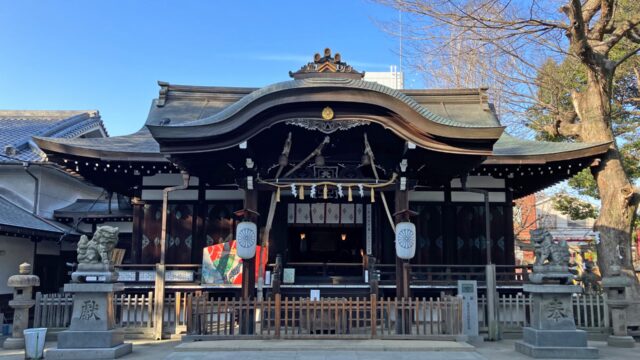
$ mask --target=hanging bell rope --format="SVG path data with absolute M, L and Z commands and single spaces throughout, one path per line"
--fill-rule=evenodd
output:
M 369 162 L 375 177 L 377 181 L 379 178 L 378 174 L 374 160 L 374 155 L 369 143 L 367 135 L 365 132 L 364 137 L 365 153 L 369 158 Z M 383 192 L 381 192 L 381 197 L 385 210 L 388 219 L 391 227 L 395 232 L 395 223 L 392 218 L 385 196 Z M 373 194 L 372 196 L 372 202 L 374 201 Z

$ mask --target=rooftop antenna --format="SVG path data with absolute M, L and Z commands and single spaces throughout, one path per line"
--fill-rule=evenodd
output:
M 400 37 L 399 42 L 400 40 L 399 47 L 399 67 L 400 69 L 398 74 L 397 70 L 395 76 L 396 84 L 396 89 L 400 88 L 399 87 L 399 73 L 402 74 L 403 68 L 403 40 L 402 11 L 403 10 L 399 9 L 399 24 L 400 28 L 399 31 Z

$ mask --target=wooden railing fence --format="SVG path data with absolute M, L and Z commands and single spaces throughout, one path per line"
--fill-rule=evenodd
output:
M 449 335 L 458 335 L 461 331 L 461 301 L 456 297 L 417 299 L 378 298 L 374 295 L 367 298 L 322 298 L 318 300 L 307 298 L 283 298 L 278 293 L 273 297 L 262 301 L 222 298 L 210 298 L 206 296 L 189 296 L 189 300 L 191 312 L 188 317 L 187 334 L 212 338 L 223 338 L 244 335 L 265 338 L 329 338 L 333 337 L 350 338 L 423 337 Z M 242 331 L 242 324 L 252 323 L 245 328 L 250 331 Z M 403 329 L 398 335 L 398 329 Z
M 606 304 L 606 299 L 605 295 L 578 294 L 573 296 L 573 312 L 577 327 L 581 329 L 592 331 L 605 332 L 609 330 L 610 326 L 609 310 Z M 517 332 L 521 331 L 522 327 L 528 326 L 531 318 L 531 295 L 519 293 L 517 294 L 500 294 L 498 305 L 498 314 L 500 327 L 503 332 Z M 480 330 L 487 328 L 487 301 L 485 295 L 481 295 L 478 300 L 479 313 L 478 314 Z
M 207 292 L 176 292 L 165 296 L 164 317 L 164 332 L 171 334 L 211 335 L 226 337 L 240 334 L 241 324 L 246 324 L 256 337 L 273 338 L 338 336 L 343 337 L 377 338 L 398 336 L 398 329 L 405 329 L 406 337 L 423 337 L 435 335 L 457 335 L 460 331 L 461 307 L 459 299 L 450 296 L 404 300 L 392 298 L 324 298 L 314 301 L 308 298 L 282 298 L 278 296 L 261 301 L 253 300 L 249 302 L 234 298 L 212 298 Z M 143 337 L 152 336 L 154 307 L 153 292 L 138 294 L 118 294 L 115 298 L 116 323 L 131 336 L 138 334 Z M 44 294 L 37 292 L 34 310 L 34 327 L 44 327 L 61 330 L 69 326 L 72 312 L 72 296 L 68 294 Z M 573 300 L 573 309 L 577 327 L 588 331 L 605 333 L 610 330 L 609 310 L 604 295 L 574 295 Z M 518 333 L 531 319 L 531 299 L 528 294 L 500 294 L 498 309 L 500 327 L 504 333 Z M 480 331 L 486 330 L 486 298 L 483 294 L 478 300 L 478 316 Z
M 125 329 L 127 332 L 150 336 L 154 326 L 153 322 L 154 304 L 154 292 L 140 294 L 116 294 L 114 311 L 117 326 Z M 38 292 L 35 299 L 36 303 L 34 310 L 34 327 L 46 327 L 52 329 L 64 329 L 70 325 L 72 310 L 72 295 L 65 293 L 43 294 Z M 179 334 L 186 331 L 187 297 L 185 292 L 176 292 L 165 296 L 164 317 L 164 328 L 167 333 Z

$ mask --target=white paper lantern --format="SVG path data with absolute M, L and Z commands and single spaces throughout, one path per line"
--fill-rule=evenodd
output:
M 416 242 L 416 228 L 414 224 L 410 222 L 402 222 L 397 224 L 396 225 L 396 237 L 395 241 L 396 253 L 399 258 L 404 259 L 410 259 L 415 256 Z
M 255 223 L 246 221 L 238 223 L 236 234 L 236 240 L 237 254 L 240 258 L 245 259 L 250 259 L 254 257 L 256 252 L 257 236 L 257 227 Z

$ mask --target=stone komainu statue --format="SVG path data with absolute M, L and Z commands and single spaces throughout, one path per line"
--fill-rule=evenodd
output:
M 566 241 L 562 241 L 558 242 L 554 241 L 552 235 L 545 229 L 530 230 L 531 241 L 534 246 L 535 256 L 535 266 L 552 265 L 565 266 L 569 266 L 570 256 L 569 249 Z
M 119 228 L 110 226 L 99 226 L 90 241 L 86 235 L 82 235 L 78 243 L 77 254 L 77 260 L 79 264 L 99 264 L 101 263 L 108 266 L 112 264 L 111 259 L 112 252 L 118 242 Z

